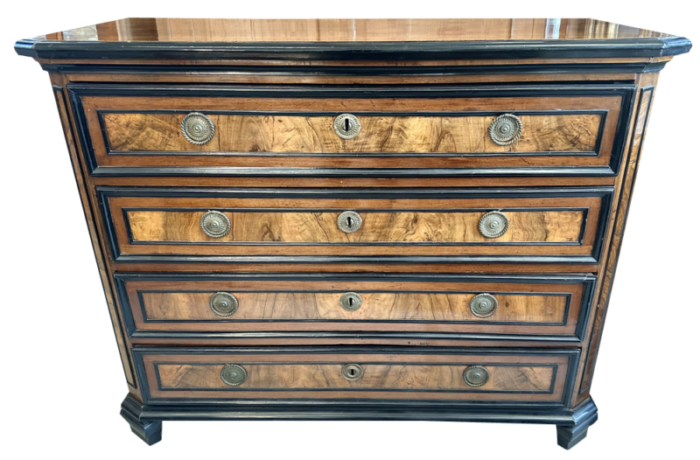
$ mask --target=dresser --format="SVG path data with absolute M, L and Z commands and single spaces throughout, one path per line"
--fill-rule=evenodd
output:
M 34 58 L 49 75 L 104 289 L 128 390 L 120 412 L 135 434 L 149 444 L 160 442 L 163 420 L 419 420 L 556 424 L 558 444 L 567 449 L 581 441 L 598 416 L 590 391 L 630 201 L 659 72 L 675 56 L 691 50 L 689 39 L 590 19 L 299 20 L 185 19 L 123 19 L 16 42 L 17 54 Z

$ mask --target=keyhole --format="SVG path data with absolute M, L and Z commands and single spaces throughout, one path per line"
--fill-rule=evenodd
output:
M 351 217 L 348 217 L 347 220 L 347 224 L 348 228 L 352 228 L 353 226 L 353 221 Z
M 348 300 L 349 306 L 352 307 L 354 303 L 354 300 L 351 296 Z
M 356 374 L 356 370 L 354 369 L 350 369 L 349 372 L 351 376 L 355 376 Z
M 350 128 L 351 124 L 349 119 L 347 118 L 345 118 L 344 121 L 344 128 L 345 132 L 351 131 L 350 130 Z

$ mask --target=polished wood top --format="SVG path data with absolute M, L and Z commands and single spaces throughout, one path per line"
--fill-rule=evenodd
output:
M 669 38 L 673 35 L 591 19 L 293 19 L 184 19 L 128 18 L 50 34 L 36 38 L 43 41 L 196 42 L 383 42 L 519 40 L 588 40 L 644 38 Z
M 658 57 L 686 52 L 691 46 L 687 39 L 673 35 L 591 19 L 288 19 L 183 19 L 129 18 L 50 34 L 18 42 L 16 48 L 19 54 L 48 58 L 115 58 L 162 59 L 165 51 L 171 59 L 176 54 L 199 52 L 198 59 L 217 59 L 235 57 L 231 53 L 245 53 L 244 58 L 286 58 L 299 59 L 324 57 L 333 58 L 333 52 L 338 59 L 417 58 L 469 58 L 462 53 L 482 52 L 479 58 L 538 58 L 557 57 L 557 53 L 568 52 L 570 57 Z M 194 48 L 192 44 L 208 44 Z

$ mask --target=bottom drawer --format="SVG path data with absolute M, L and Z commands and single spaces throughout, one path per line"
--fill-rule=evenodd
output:
M 385 349 L 308 347 L 304 348 L 136 348 L 132 349 L 140 379 L 145 403 L 230 402 L 237 400 L 322 400 L 326 399 L 423 400 L 468 402 L 545 403 L 568 406 L 579 350 L 454 349 L 436 348 Z

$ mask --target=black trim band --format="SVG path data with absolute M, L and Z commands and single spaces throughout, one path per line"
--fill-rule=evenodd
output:
M 306 61 L 311 60 L 338 61 L 388 61 L 498 59 L 527 59 L 653 57 L 672 56 L 688 52 L 693 44 L 688 39 L 680 37 L 662 38 L 599 39 L 591 40 L 457 41 L 417 42 L 331 42 L 319 43 L 297 42 L 246 43 L 226 42 L 156 42 L 42 41 L 31 39 L 18 40 L 15 45 L 15 51 L 20 55 L 43 59 L 130 59 L 225 60 L 229 59 Z
M 41 63 L 42 69 L 53 73 L 74 74 L 171 75 L 211 75 L 222 74 L 240 76 L 311 77 L 440 77 L 488 75 L 558 74 L 607 73 L 632 74 L 659 72 L 664 68 L 667 62 L 577 63 L 522 64 L 512 65 L 429 66 L 298 66 L 294 65 L 272 66 L 241 66 L 216 64 L 204 65 L 193 65 L 111 64 L 107 62 L 97 64 L 65 63 Z

